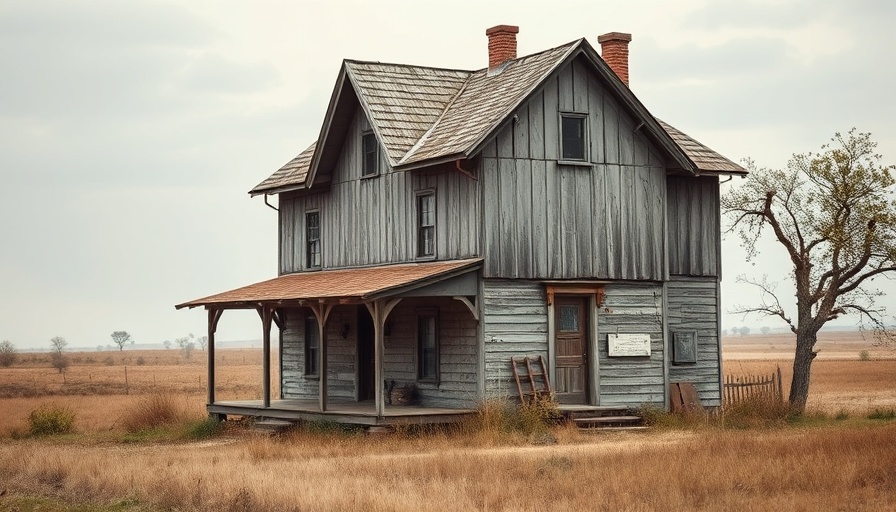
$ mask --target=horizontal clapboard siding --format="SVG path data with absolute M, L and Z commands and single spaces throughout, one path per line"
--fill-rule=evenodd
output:
M 604 287 L 604 299 L 598 311 L 599 404 L 604 405 L 617 405 L 638 406 L 649 403 L 663 408 L 665 402 L 664 367 L 664 352 L 662 290 L 661 285 L 612 285 Z M 649 334 L 651 338 L 651 355 L 647 357 L 608 357 L 608 334 Z
M 483 285 L 482 331 L 485 354 L 486 376 L 486 396 L 491 397 L 517 396 L 516 384 L 512 374 L 511 356 L 538 355 L 548 358 L 548 338 L 546 298 L 543 285 L 536 282 L 520 280 L 484 280 Z
M 286 320 L 283 333 L 281 387 L 284 398 L 318 399 L 319 382 L 317 378 L 305 377 L 305 315 L 313 314 L 307 309 L 289 309 L 284 311 Z M 333 397 L 353 399 L 355 395 L 355 377 L 356 343 L 354 337 L 343 339 L 340 332 L 343 325 L 355 323 L 354 307 L 342 306 L 334 309 L 327 324 L 328 363 L 327 368 L 328 382 L 328 396 Z
M 719 183 L 717 177 L 676 177 L 670 176 L 667 181 L 667 203 L 669 251 L 669 269 L 671 275 L 698 276 L 720 276 L 720 220 Z
M 670 382 L 691 382 L 695 384 L 700 400 L 704 406 L 721 406 L 718 325 L 717 321 L 718 295 L 717 280 L 710 278 L 674 278 L 667 285 L 668 323 L 671 343 L 671 333 L 677 330 L 697 332 L 697 364 L 670 364 Z
M 526 105 L 517 110 L 514 123 L 507 124 L 483 150 L 481 179 L 483 183 L 483 249 L 486 277 L 540 279 L 593 278 L 639 280 L 661 280 L 665 277 L 663 227 L 665 214 L 666 172 L 664 161 L 642 133 L 635 131 L 635 122 L 603 88 L 598 79 L 579 63 L 574 61 L 548 80 Z M 559 162 L 560 146 L 559 118 L 561 111 L 587 114 L 590 166 L 567 165 Z
M 320 211 L 323 268 L 334 268 L 415 261 L 417 256 L 416 194 L 422 191 L 434 191 L 436 204 L 436 259 L 461 259 L 479 256 L 479 183 L 449 166 L 427 171 L 392 172 L 382 156 L 380 176 L 361 179 L 360 157 L 364 115 L 359 108 L 348 135 L 328 190 L 313 194 L 283 194 L 280 201 L 280 273 L 287 273 L 305 270 L 305 214 L 309 211 Z

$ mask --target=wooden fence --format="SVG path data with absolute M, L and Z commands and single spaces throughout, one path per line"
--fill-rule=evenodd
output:
M 726 376 L 724 384 L 724 399 L 726 404 L 731 404 L 754 399 L 761 399 L 783 401 L 783 395 L 781 373 L 780 367 L 777 371 L 769 375 Z

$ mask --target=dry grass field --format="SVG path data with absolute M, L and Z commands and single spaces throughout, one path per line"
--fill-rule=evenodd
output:
M 236 427 L 204 440 L 126 434 L 126 426 L 149 397 L 166 397 L 177 404 L 183 421 L 201 418 L 205 394 L 205 353 L 197 351 L 189 361 L 176 351 L 135 351 L 70 354 L 73 363 L 64 376 L 49 366 L 48 354 L 27 355 L 16 366 L 0 370 L 0 510 L 99 511 L 187 510 L 363 510 L 368 511 L 489 510 L 893 510 L 896 491 L 896 420 L 865 418 L 871 410 L 896 411 L 896 353 L 861 340 L 826 338 L 814 366 L 810 407 L 817 413 L 798 423 L 773 422 L 757 428 L 733 429 L 699 422 L 675 428 L 657 428 L 644 432 L 610 432 L 587 435 L 565 425 L 553 429 L 557 444 L 534 445 L 532 435 L 498 431 L 474 420 L 456 430 L 365 435 L 324 426 L 269 439 Z M 769 373 L 779 364 L 788 383 L 790 344 L 785 336 L 726 338 L 722 346 L 726 374 Z M 258 398 L 260 391 L 260 350 L 218 350 L 218 395 L 227 398 Z M 31 410 L 49 402 L 75 410 L 75 434 L 46 437 L 23 437 Z M 860 360 L 859 351 L 869 350 L 869 360 Z

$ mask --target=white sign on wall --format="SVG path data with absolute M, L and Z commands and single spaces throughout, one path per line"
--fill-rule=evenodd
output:
M 608 334 L 608 356 L 615 357 L 651 356 L 651 339 L 649 334 Z

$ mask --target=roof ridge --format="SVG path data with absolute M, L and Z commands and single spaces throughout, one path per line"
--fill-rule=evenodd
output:
M 455 68 L 449 68 L 401 63 L 374 61 L 367 61 L 352 59 L 343 59 L 345 63 L 358 64 L 365 64 L 382 65 L 399 67 L 410 68 L 415 68 L 435 70 L 444 71 L 461 72 L 469 74 L 475 72 L 474 70 Z
M 525 55 L 511 59 L 505 62 L 517 61 L 534 57 L 542 55 L 546 53 L 556 51 L 562 48 L 575 45 L 586 39 L 587 38 L 582 37 L 566 43 L 550 48 L 534 53 Z M 485 71 L 487 72 L 490 68 L 487 67 L 474 70 L 473 73 L 477 73 Z

